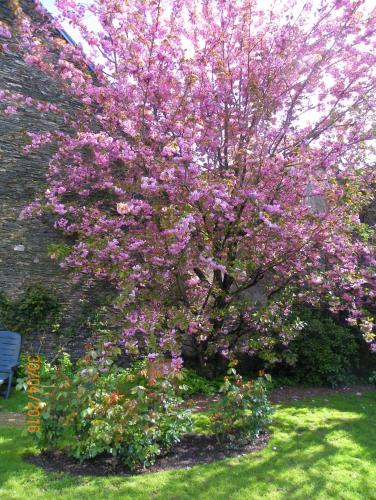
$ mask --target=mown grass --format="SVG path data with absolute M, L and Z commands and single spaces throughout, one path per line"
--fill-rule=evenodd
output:
M 10 412 L 25 413 L 25 408 L 27 404 L 27 397 L 26 392 L 17 391 L 13 389 L 10 397 L 6 400 L 0 395 L 0 412 L 5 411 Z
M 48 473 L 21 460 L 25 452 L 35 452 L 31 439 L 22 428 L 0 428 L 0 498 L 4 500 L 33 498 L 38 499 L 175 499 L 272 499 L 330 499 L 369 500 L 376 499 L 376 392 L 358 396 L 342 395 L 314 400 L 307 400 L 277 406 L 272 430 L 273 434 L 268 446 L 260 452 L 196 467 L 130 477 L 91 477 L 75 476 L 62 473 Z M 198 428 L 205 429 L 205 416 L 197 416 L 196 423 Z

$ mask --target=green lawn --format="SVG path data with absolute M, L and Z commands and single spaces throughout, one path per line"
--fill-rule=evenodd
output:
M 61 473 L 47 473 L 22 461 L 22 453 L 33 451 L 31 439 L 22 428 L 0 428 L 0 500 L 37 498 L 52 499 L 183 499 L 314 499 L 376 499 L 376 392 L 359 396 L 338 396 L 277 406 L 273 428 L 273 436 L 266 449 L 258 453 L 225 460 L 212 464 L 192 468 L 132 477 L 115 477 L 105 478 L 77 477 Z M 206 418 L 200 417 L 197 423 L 202 429 Z M 19 395 L 17 405 L 22 404 Z
M 0 395 L 0 412 L 4 411 L 11 412 L 15 412 L 24 413 L 25 407 L 27 404 L 27 397 L 25 392 L 20 392 L 13 389 L 10 397 L 6 400 Z

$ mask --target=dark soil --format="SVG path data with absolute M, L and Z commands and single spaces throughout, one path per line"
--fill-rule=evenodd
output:
M 259 436 L 253 443 L 233 448 L 227 448 L 219 444 L 214 437 L 200 434 L 189 433 L 182 438 L 181 442 L 174 446 L 173 450 L 169 453 L 159 458 L 153 466 L 147 469 L 138 470 L 135 474 L 160 471 L 176 468 L 190 468 L 195 465 L 209 463 L 228 457 L 238 456 L 244 454 L 260 451 L 266 446 L 269 439 L 269 434 L 265 433 Z M 78 460 L 68 457 L 61 452 L 55 452 L 53 453 L 43 453 L 39 455 L 28 455 L 24 457 L 25 461 L 41 467 L 47 471 L 62 472 L 66 472 L 78 475 L 105 476 L 108 475 L 132 475 L 131 471 L 125 466 L 120 463 L 116 463 L 112 456 L 104 455 L 88 460 L 81 464 Z

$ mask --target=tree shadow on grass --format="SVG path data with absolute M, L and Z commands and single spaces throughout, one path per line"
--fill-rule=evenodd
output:
M 290 405 L 280 407 L 274 426 L 274 435 L 267 449 L 260 453 L 233 460 L 227 460 L 208 466 L 201 467 L 199 475 L 197 467 L 180 475 L 180 485 L 177 489 L 175 484 L 166 484 L 161 492 L 161 498 L 169 498 L 169 492 L 174 491 L 177 498 L 189 498 L 188 484 L 193 499 L 196 493 L 203 494 L 202 498 L 257 498 L 261 495 L 271 495 L 270 498 L 351 498 L 376 499 L 376 393 L 363 398 L 349 397 L 337 397 L 326 401 L 308 402 L 303 401 Z

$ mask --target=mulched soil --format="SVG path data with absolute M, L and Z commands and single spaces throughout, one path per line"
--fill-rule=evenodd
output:
M 188 469 L 195 465 L 209 463 L 225 458 L 243 455 L 260 451 L 267 445 L 270 436 L 267 432 L 263 434 L 251 444 L 234 448 L 227 448 L 219 444 L 215 437 L 190 433 L 184 436 L 179 444 L 177 444 L 171 452 L 159 458 L 154 466 L 145 470 L 140 470 L 135 473 L 140 474 L 178 468 L 184 468 Z M 25 461 L 38 466 L 48 471 L 67 472 L 72 474 L 97 476 L 116 475 L 128 476 L 132 474 L 127 467 L 115 461 L 113 457 L 102 455 L 81 464 L 78 460 L 65 456 L 61 451 L 53 453 L 43 453 L 37 456 L 29 455 L 24 457 Z M 308 398 L 312 399 L 339 394 L 350 394 L 360 396 L 365 393 L 375 391 L 375 387 L 368 385 L 358 385 L 333 389 L 327 388 L 315 388 L 293 387 L 279 388 L 272 391 L 271 402 L 278 404 Z M 209 397 L 205 396 L 194 396 L 187 401 L 189 407 L 195 412 L 205 411 L 210 408 L 210 404 L 216 400 L 218 396 Z
M 254 452 L 260 451 L 266 446 L 269 439 L 269 434 L 265 433 L 259 436 L 253 443 L 246 445 L 228 449 L 219 444 L 216 439 L 210 436 L 188 433 L 182 438 L 181 442 L 177 444 L 171 452 L 159 458 L 153 467 L 146 469 L 139 470 L 135 474 L 141 474 L 179 468 L 190 469 L 192 466 L 214 462 L 225 458 L 248 454 Z M 66 456 L 60 452 L 54 453 L 45 453 L 35 456 L 29 455 L 24 457 L 25 461 L 41 467 L 47 471 L 66 472 L 78 475 L 104 476 L 109 475 L 130 475 L 135 473 L 131 473 L 127 467 L 121 464 L 116 464 L 111 456 L 100 456 L 81 464 L 78 460 Z

